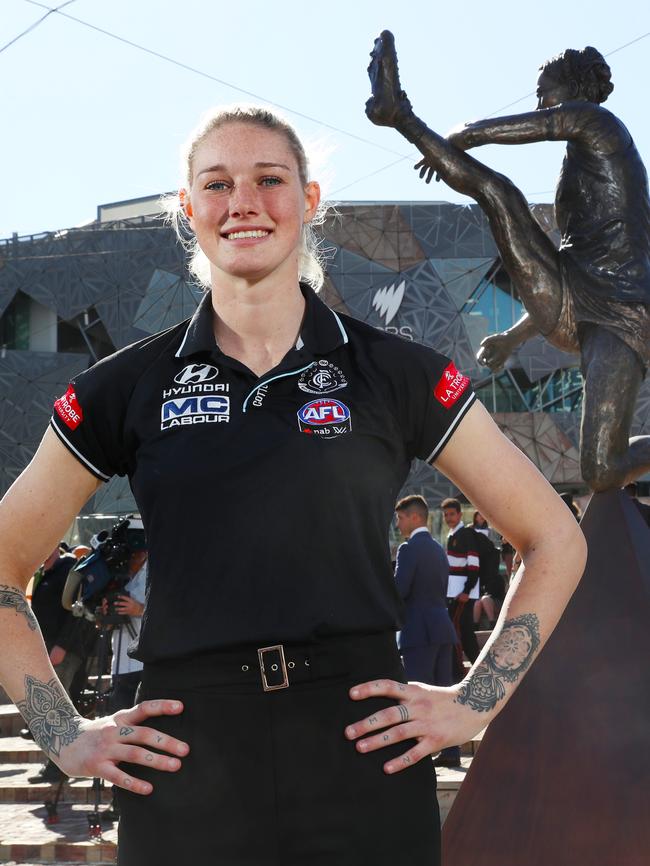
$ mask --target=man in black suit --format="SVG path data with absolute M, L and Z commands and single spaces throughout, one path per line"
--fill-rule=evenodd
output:
M 448 561 L 446 553 L 438 542 L 433 539 L 428 529 L 428 506 L 423 496 L 413 495 L 401 499 L 396 506 L 396 517 L 398 529 L 406 540 L 398 549 L 395 571 L 397 588 L 405 604 L 404 627 L 398 634 L 398 643 L 408 680 L 446 687 L 453 683 L 452 663 L 456 633 L 447 610 Z M 444 750 L 434 762 L 435 766 L 460 766 L 460 752 L 458 747 L 452 747 Z

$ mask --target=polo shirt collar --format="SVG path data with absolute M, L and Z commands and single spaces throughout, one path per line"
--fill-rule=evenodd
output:
M 416 528 L 412 531 L 409 537 L 409 540 L 414 537 L 417 533 L 420 533 L 424 532 L 428 533 L 428 528 L 424 526 Z
M 461 520 L 454 528 L 449 531 L 448 536 L 448 538 L 452 536 L 462 528 L 464 527 L 464 522 Z
M 304 349 L 315 354 L 324 354 L 348 343 L 348 336 L 341 320 L 337 314 L 323 303 L 310 286 L 301 283 L 300 287 L 306 302 L 306 309 L 300 334 L 296 345 L 297 349 Z M 176 353 L 176 358 L 183 358 L 201 352 L 210 352 L 217 348 L 213 327 L 213 309 L 209 290 L 201 300 L 185 331 L 181 344 Z

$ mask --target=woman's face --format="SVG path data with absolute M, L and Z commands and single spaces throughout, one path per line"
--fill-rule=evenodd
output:
M 246 123 L 231 122 L 208 134 L 198 147 L 193 160 L 191 188 L 183 195 L 190 224 L 201 248 L 211 263 L 213 280 L 221 274 L 257 281 L 273 273 L 297 280 L 302 225 L 313 217 L 320 198 L 319 186 L 312 182 L 303 189 L 296 159 L 283 133 Z

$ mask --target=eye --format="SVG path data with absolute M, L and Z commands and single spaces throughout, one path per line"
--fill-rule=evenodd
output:
M 224 181 L 219 180 L 215 180 L 207 183 L 205 187 L 206 189 L 216 191 L 224 191 L 228 188 L 228 184 Z
M 282 179 L 276 176 L 269 176 L 262 178 L 260 182 L 264 186 L 273 186 L 281 184 L 283 182 Z

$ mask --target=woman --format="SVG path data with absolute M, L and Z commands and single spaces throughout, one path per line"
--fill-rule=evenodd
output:
M 435 776 L 428 757 L 446 745 L 465 742 L 497 714 L 555 625 L 581 574 L 586 554 L 580 530 L 540 474 L 500 433 L 448 358 L 329 311 L 309 287 L 323 279 L 306 244 L 319 208 L 319 186 L 308 179 L 305 152 L 292 129 L 264 109 L 234 109 L 210 117 L 190 142 L 179 217 L 192 231 L 204 264 L 194 256 L 193 270 L 209 278 L 209 290 L 191 320 L 118 352 L 77 377 L 55 407 L 52 424 L 31 464 L 8 493 L 0 509 L 2 575 L 0 678 L 32 727 L 36 738 L 68 775 L 100 775 L 121 789 L 120 861 L 123 866 L 200 862 L 261 864 L 436 863 L 439 845 Z M 149 588 L 136 657 L 145 663 L 140 704 L 94 722 L 79 719 L 57 684 L 22 593 L 28 576 L 99 484 L 114 473 L 128 474 L 144 520 L 149 548 Z M 524 564 L 482 661 L 460 686 L 440 688 L 406 684 L 393 639 L 400 615 L 386 541 L 395 499 L 415 455 L 435 462 L 524 553 Z M 518 644 L 501 698 L 484 692 L 477 710 L 475 678 L 513 626 L 530 637 Z M 21 531 L 25 525 L 39 527 L 27 549 Z

